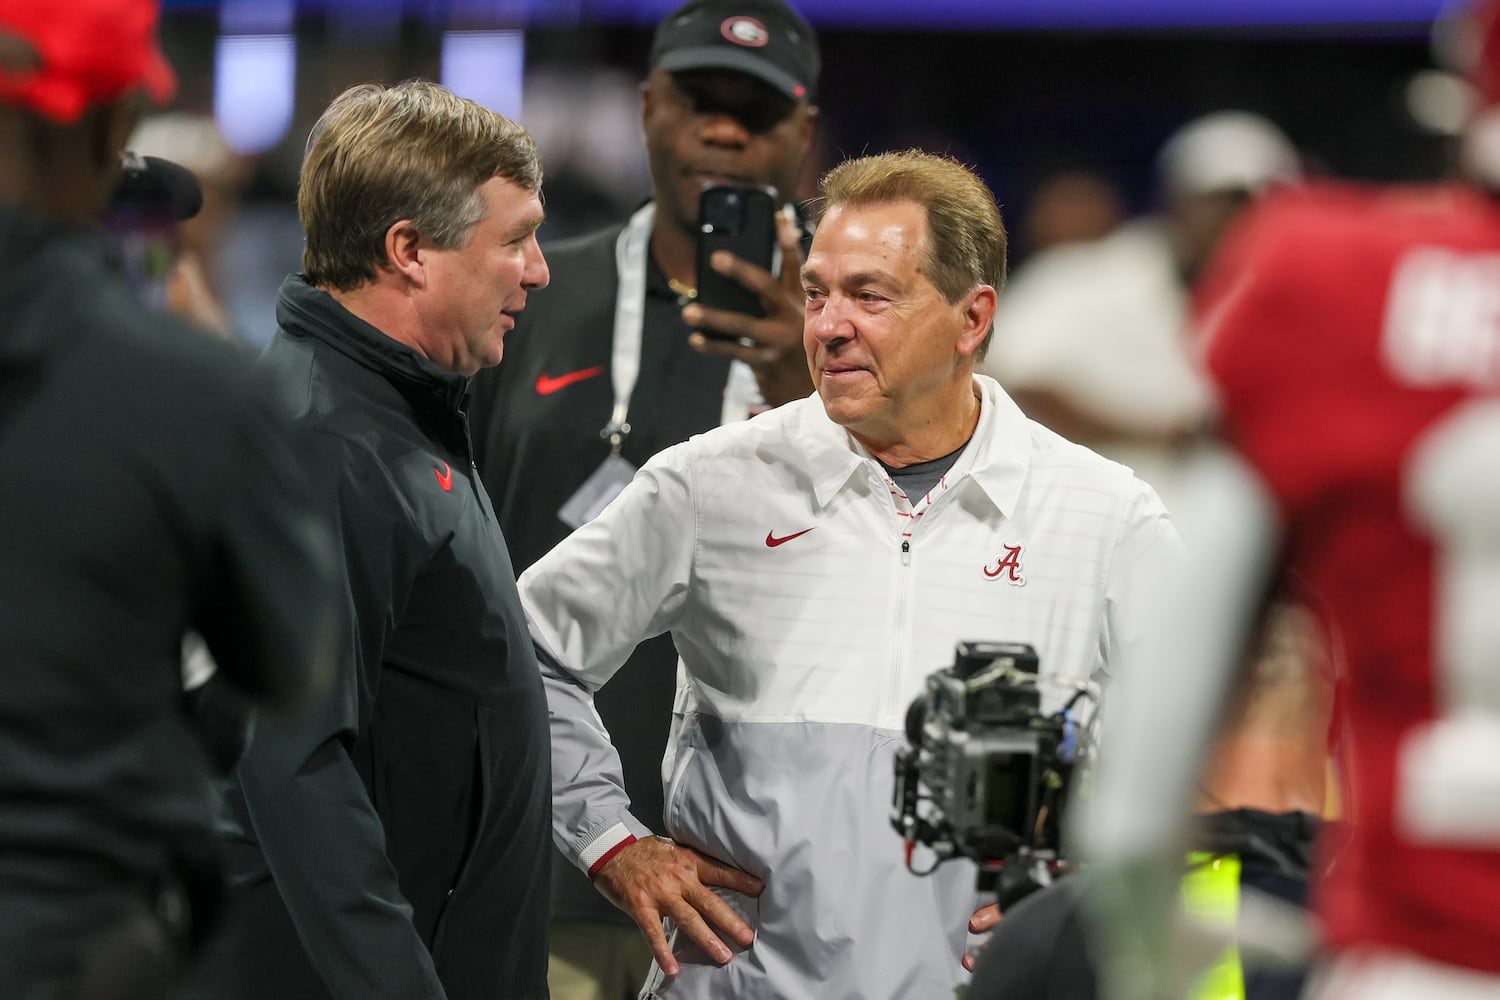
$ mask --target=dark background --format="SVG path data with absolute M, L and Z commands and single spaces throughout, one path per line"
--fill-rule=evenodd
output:
M 819 100 L 825 125 L 799 194 L 811 197 L 818 174 L 847 155 L 911 146 L 950 153 L 976 167 L 995 192 L 1013 235 L 1012 266 L 1026 258 L 1027 201 L 1038 183 L 1065 167 L 1087 166 L 1114 182 L 1130 215 L 1150 211 L 1155 197 L 1154 156 L 1172 131 L 1203 112 L 1228 108 L 1257 111 L 1283 127 L 1315 173 L 1383 181 L 1432 179 L 1449 172 L 1452 140 L 1420 129 L 1405 107 L 1412 75 L 1433 66 L 1432 23 L 1090 30 L 861 28 L 839 21 L 818 25 L 824 59 Z M 229 248 L 215 268 L 232 310 L 252 340 L 270 327 L 268 301 L 282 275 L 297 268 L 301 240 L 293 212 L 297 171 L 307 132 L 330 98 L 352 83 L 441 76 L 442 26 L 496 27 L 454 0 L 325 0 L 317 4 L 243 0 L 236 11 L 268 11 L 296 41 L 295 105 L 291 125 L 279 142 L 249 158 Z M 545 242 L 623 216 L 648 193 L 635 88 L 644 71 L 657 0 L 640 0 L 635 20 L 589 24 L 586 0 L 513 0 L 509 9 L 555 2 L 566 17 L 534 18 L 523 36 L 525 49 L 520 120 L 538 137 L 547 176 Z M 213 113 L 216 39 L 233 28 L 218 3 L 169 3 L 163 22 L 163 44 L 181 79 L 177 109 Z M 1345 0 L 1351 10 L 1385 0 Z M 507 4 L 476 4 L 493 14 Z
M 1379 180 L 1425 179 L 1445 172 L 1449 153 L 1444 139 L 1420 133 L 1404 109 L 1404 88 L 1412 74 L 1433 62 L 1424 25 L 1405 25 L 1386 29 L 1269 29 L 1081 32 L 1008 30 L 935 32 L 822 30 L 824 63 L 820 99 L 825 123 L 819 168 L 848 155 L 908 146 L 947 151 L 976 166 L 996 192 L 1014 225 L 1033 185 L 1057 168 L 1090 165 L 1115 180 L 1135 212 L 1148 210 L 1153 196 L 1152 162 L 1163 140 L 1183 122 L 1211 109 L 1238 108 L 1260 112 L 1282 126 L 1318 172 Z M 294 192 L 296 158 L 316 112 L 341 88 L 358 80 L 437 76 L 439 36 L 420 19 L 406 19 L 374 37 L 342 37 L 316 14 L 298 17 L 298 115 L 285 141 L 268 155 L 254 179 L 251 194 L 277 196 Z M 643 71 L 650 35 L 641 27 L 611 25 L 527 33 L 526 73 L 612 67 L 636 79 Z M 211 111 L 213 40 L 219 24 L 210 7 L 174 7 L 164 27 L 164 43 L 182 78 L 181 106 Z

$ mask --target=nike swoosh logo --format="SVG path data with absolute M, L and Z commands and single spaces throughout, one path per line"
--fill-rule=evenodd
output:
M 544 396 L 553 394 L 564 388 L 573 384 L 602 374 L 605 370 L 602 365 L 563 374 L 555 377 L 549 376 L 544 372 L 539 374 L 534 388 L 538 394 Z
M 445 492 L 451 491 L 453 481 L 451 468 L 447 462 L 445 462 L 442 472 L 435 468 L 433 471 L 438 483 Z
M 804 535 L 815 528 L 808 528 L 798 532 L 785 536 L 779 538 L 775 537 L 773 532 L 768 532 L 765 542 L 767 547 L 776 547 Z

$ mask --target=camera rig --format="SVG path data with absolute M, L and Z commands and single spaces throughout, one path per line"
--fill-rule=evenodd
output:
M 911 868 L 913 847 L 920 842 L 937 858 L 926 874 L 953 857 L 968 857 L 979 864 L 979 888 L 997 891 L 1002 908 L 1049 883 L 1054 874 L 1068 867 L 1060 854 L 1060 816 L 1073 773 L 1087 753 L 1074 712 L 1081 699 L 1097 700 L 1096 685 L 1040 675 L 1038 656 L 1031 645 L 1016 643 L 969 641 L 958 643 L 953 665 L 930 674 L 924 692 L 913 701 L 905 717 L 909 746 L 897 753 L 891 822 L 906 842 L 907 864 Z M 1070 692 L 1064 707 L 1053 713 L 1042 712 L 1042 687 L 1058 687 Z

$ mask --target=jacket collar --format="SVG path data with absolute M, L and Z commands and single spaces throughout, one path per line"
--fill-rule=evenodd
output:
M 461 412 L 467 399 L 469 379 L 461 374 L 444 372 L 416 350 L 393 339 L 347 310 L 326 292 L 313 286 L 300 273 L 288 276 L 281 288 L 276 310 L 278 326 L 289 335 L 312 338 L 347 356 L 362 366 L 379 373 L 413 403 L 435 404 L 445 411 Z
M 1029 466 L 1032 447 L 1030 421 L 992 378 L 976 374 L 973 379 L 980 393 L 980 417 L 973 436 L 959 460 L 960 476 L 972 479 L 1002 516 L 1014 515 Z M 798 426 L 794 432 L 802 447 L 819 507 L 826 505 L 863 470 L 883 471 L 876 460 L 842 427 L 831 421 L 816 394 L 799 403 Z

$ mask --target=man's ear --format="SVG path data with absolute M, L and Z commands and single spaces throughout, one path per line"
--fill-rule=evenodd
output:
M 130 94 L 106 106 L 102 113 L 99 155 L 101 168 L 118 178 L 121 168 L 121 156 L 127 146 L 129 138 L 140 121 L 145 109 L 143 98 L 137 94 Z
M 0 75 L 7 77 L 18 78 L 35 73 L 43 68 L 43 62 L 35 47 L 28 40 L 0 29 Z
M 75 191 L 76 210 L 82 211 L 87 218 L 93 218 L 105 209 L 120 180 L 122 169 L 122 153 L 144 110 L 144 102 L 140 95 L 128 94 L 112 102 L 87 109 L 72 129 L 77 141 L 64 140 L 79 158 L 76 162 L 86 166 L 88 190 L 86 194 Z M 69 131 L 66 127 L 53 130 L 60 136 L 66 136 Z
M 415 228 L 411 220 L 400 220 L 387 229 L 384 240 L 385 267 L 406 279 L 412 287 L 425 288 L 427 281 L 425 262 L 422 257 L 430 251 L 430 246 Z
M 649 76 L 639 84 L 639 91 L 641 99 L 641 124 L 643 131 L 651 115 L 653 102 L 652 82 Z
M 981 284 L 968 293 L 962 303 L 963 328 L 956 346 L 961 354 L 973 356 L 983 342 L 991 326 L 997 302 L 997 293 L 993 286 Z
M 800 133 L 799 141 L 804 161 L 811 154 L 821 122 L 821 111 L 816 105 L 809 105 L 806 110 Z

